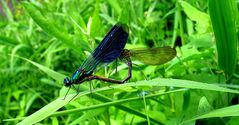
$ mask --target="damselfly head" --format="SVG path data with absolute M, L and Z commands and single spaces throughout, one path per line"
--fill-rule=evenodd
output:
M 73 84 L 72 80 L 70 80 L 67 76 L 64 80 L 64 86 L 66 86 L 67 87 L 72 85 Z

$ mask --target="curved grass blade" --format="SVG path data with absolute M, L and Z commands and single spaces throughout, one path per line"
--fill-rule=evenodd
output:
M 225 87 L 221 87 L 218 85 L 192 81 L 186 80 L 170 79 L 166 79 L 159 78 L 151 80 L 145 81 L 132 82 L 132 83 L 117 85 L 112 85 L 111 88 L 107 87 L 105 87 L 93 90 L 92 93 L 94 93 L 93 99 L 94 98 L 102 102 L 106 102 L 107 103 L 106 104 L 102 104 L 105 106 L 109 104 L 107 104 L 108 103 L 114 103 L 115 106 L 116 107 L 124 111 L 138 116 L 146 119 L 146 115 L 138 111 L 133 109 L 133 108 L 122 105 L 119 104 L 121 104 L 120 100 L 116 103 L 115 104 L 112 99 L 111 99 L 102 95 L 100 95 L 96 92 L 108 91 L 106 90 L 125 88 L 125 87 L 129 87 L 152 86 L 160 86 L 177 87 L 195 89 L 206 90 L 231 93 L 239 94 L 239 91 L 231 89 Z M 29 116 L 21 122 L 18 124 L 33 124 L 38 122 L 48 117 L 54 113 L 59 109 L 65 105 L 69 103 L 67 102 L 76 94 L 69 94 L 71 95 L 67 96 L 66 100 L 62 100 L 63 98 L 64 97 L 59 98 L 45 106 L 41 109 L 33 114 Z M 79 98 L 85 95 L 88 95 L 92 92 L 88 90 L 80 93 L 75 99 Z M 156 119 L 150 118 L 150 120 L 154 122 L 159 124 L 160 122 Z M 232 113 L 228 113 L 227 115 L 233 115 Z
M 158 65 L 163 64 L 169 61 L 175 57 L 176 55 L 176 50 L 173 48 L 167 46 L 165 47 L 161 47 L 145 49 L 130 50 L 130 55 L 133 59 L 135 58 L 143 63 L 150 65 Z
M 237 60 L 238 46 L 238 40 L 236 23 L 239 23 L 235 21 L 238 17 L 238 10 L 236 6 L 236 2 L 233 0 L 225 0 L 221 1 L 215 0 L 209 0 L 208 3 L 210 17 L 212 21 L 213 30 L 215 35 L 217 51 L 218 55 L 218 64 L 221 69 L 228 75 L 226 76 L 230 76 L 235 72 Z
M 186 121 L 184 121 L 178 125 L 183 125 L 192 121 L 195 121 L 196 120 L 209 118 L 222 117 L 237 116 L 238 118 L 239 114 L 239 105 L 237 104 L 238 105 L 228 106 L 223 108 L 217 109 L 214 110 L 209 112 L 195 117 Z

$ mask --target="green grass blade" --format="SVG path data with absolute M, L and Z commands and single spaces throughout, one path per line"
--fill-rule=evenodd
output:
M 107 107 L 112 106 L 116 106 L 117 108 L 117 105 L 129 102 L 138 100 L 142 100 L 142 97 L 138 96 L 138 97 L 129 98 L 125 99 L 116 100 L 109 102 L 107 102 L 95 105 L 89 106 L 86 107 L 73 109 L 62 111 L 57 112 L 51 115 L 52 116 L 56 116 L 67 115 L 72 113 L 76 113 L 88 110 L 94 109 Z M 178 89 L 176 90 L 169 91 L 167 92 L 163 92 L 155 94 L 145 96 L 146 99 L 152 98 L 162 95 L 174 93 L 181 92 L 185 91 L 185 89 Z
M 129 4 L 131 4 L 127 1 L 123 1 L 125 6 L 124 5 L 124 9 L 122 9 L 121 14 L 119 17 L 119 22 L 123 23 L 124 24 L 130 24 L 128 23 L 129 21 L 129 16 L 130 18 L 129 13 L 129 6 L 130 8 Z
M 76 119 L 68 125 L 79 125 L 77 124 L 82 123 L 88 119 L 88 120 L 93 119 L 99 115 L 105 112 L 105 109 L 101 108 L 102 109 L 91 110 L 86 112 L 80 117 Z
M 16 57 L 20 58 L 32 64 L 37 67 L 51 77 L 55 80 L 59 82 L 57 83 L 63 83 L 63 80 L 66 76 L 59 73 L 50 69 L 49 68 L 35 62 L 30 60 L 23 57 L 15 56 Z
M 236 30 L 236 22 L 238 14 L 238 9 L 236 8 L 236 4 L 234 0 L 224 0 L 220 1 L 216 0 L 209 0 L 209 5 L 208 3 L 209 8 L 210 16 L 212 23 L 213 28 L 215 37 L 216 38 L 216 42 L 218 57 L 218 64 L 221 69 L 228 75 L 231 76 L 235 70 L 237 55 L 238 40 Z
M 112 101 L 111 99 L 109 100 L 103 96 L 98 97 L 95 93 L 98 92 L 107 91 L 107 90 L 123 88 L 127 87 L 131 87 L 150 86 L 160 86 L 177 87 L 195 89 L 208 90 L 222 92 L 234 93 L 239 94 L 239 91 L 223 87 L 221 87 L 217 85 L 191 81 L 186 80 L 168 79 L 164 79 L 158 78 L 153 80 L 134 82 L 121 85 L 113 85 L 110 87 L 105 87 L 93 90 L 92 93 L 94 93 L 94 98 L 99 99 L 104 102 Z M 63 99 L 62 101 L 63 97 L 59 98 L 41 109 L 28 117 L 21 122 L 19 123 L 23 124 L 30 123 L 35 123 L 40 121 L 49 116 L 68 103 L 69 101 L 75 94 L 69 94 L 64 101 Z M 147 117 L 146 115 L 142 113 L 125 106 L 121 105 L 117 105 L 116 107 L 133 114 L 138 114 L 136 115 L 142 117 L 146 118 Z M 75 99 L 79 98 L 85 95 L 87 95 L 91 93 L 92 92 L 88 90 L 80 93 L 79 94 Z M 157 120 L 153 121 L 157 123 Z M 150 119 L 151 121 L 154 119 Z
M 90 30 L 89 28 L 90 34 L 90 36 L 94 38 L 98 36 L 100 36 L 100 35 L 102 32 L 102 24 L 101 20 L 99 16 L 99 3 L 97 2 L 96 1 L 95 8 L 93 15 L 91 19 L 92 19 L 91 23 L 89 24 L 90 26 Z
M 191 119 L 183 122 L 182 121 L 181 125 L 186 123 L 200 119 L 210 118 L 217 117 L 224 117 L 235 116 L 239 116 L 239 105 L 232 105 L 234 106 L 230 106 L 214 110 L 204 114 Z
M 67 101 L 68 100 L 64 100 L 61 98 L 58 99 L 50 103 L 46 106 L 42 108 L 38 111 L 27 117 L 22 121 L 19 123 L 17 124 L 20 125 L 27 125 L 34 124 L 38 122 L 39 122 L 55 112 L 62 107 L 67 104 L 69 100 Z
M 118 0 L 108 0 L 108 2 L 111 6 L 116 12 L 119 16 L 120 15 L 122 10 L 121 9 L 120 4 L 119 6 Z
M 31 115 L 27 117 L 22 121 L 19 124 L 19 125 L 32 124 L 39 122 L 44 119 L 51 115 L 59 109 L 67 104 L 75 95 L 76 94 L 69 94 L 64 101 L 63 99 L 64 97 L 59 98 L 45 106 L 36 112 Z M 145 114 L 142 113 L 130 108 L 126 107 L 127 106 L 118 105 L 116 107 L 127 112 L 127 111 L 132 114 L 134 114 L 141 117 L 146 118 Z M 78 94 L 78 95 L 74 100 L 85 95 L 89 95 L 89 94 L 97 92 L 104 91 L 112 89 L 113 88 L 105 87 L 104 88 L 96 89 L 92 91 L 84 91 Z M 155 121 L 153 122 L 160 123 L 158 121 L 151 118 L 150 120 Z M 97 98 L 99 95 L 97 97 L 95 93 L 94 96 L 94 98 Z

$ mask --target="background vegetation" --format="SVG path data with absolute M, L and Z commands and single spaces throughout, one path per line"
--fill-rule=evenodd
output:
M 235 125 L 239 123 L 238 87 L 239 82 L 238 39 L 239 33 L 238 1 L 232 0 L 221 1 L 215 0 L 91 0 L 43 0 L 24 2 L 13 0 L 0 0 L 0 11 L 0 81 L 0 124 L 32 124 L 38 122 L 42 124 L 166 124 L 219 124 Z M 63 78 L 72 74 L 99 43 L 111 27 L 118 22 L 122 22 L 128 24 L 130 31 L 126 49 L 139 48 L 146 48 L 162 46 L 176 46 L 178 56 L 166 64 L 159 66 L 151 66 L 145 65 L 135 60 L 133 68 L 133 76 L 128 83 L 121 85 L 114 85 L 99 81 L 92 81 L 93 88 L 91 91 L 89 81 L 80 86 L 80 93 L 74 100 L 68 103 L 75 94 L 73 89 L 67 96 L 66 100 L 62 100 L 67 90 L 63 85 Z M 115 72 L 115 64 L 113 63 L 105 67 L 100 67 L 95 74 L 122 80 L 127 74 L 127 65 L 118 62 L 118 72 Z

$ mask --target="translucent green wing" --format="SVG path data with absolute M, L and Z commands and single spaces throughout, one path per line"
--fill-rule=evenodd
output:
M 167 46 L 165 47 L 161 47 L 145 49 L 130 50 L 130 55 L 132 58 L 133 59 L 135 58 L 136 59 L 143 63 L 150 65 L 158 65 L 163 64 L 169 61 L 175 57 L 176 55 L 176 50 L 173 48 Z

